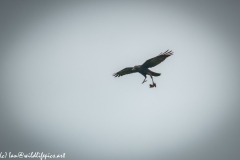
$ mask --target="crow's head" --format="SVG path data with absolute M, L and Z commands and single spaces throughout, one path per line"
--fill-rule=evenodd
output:
M 137 65 L 135 66 L 134 66 L 132 70 L 135 71 L 137 71 L 140 67 L 141 66 Z

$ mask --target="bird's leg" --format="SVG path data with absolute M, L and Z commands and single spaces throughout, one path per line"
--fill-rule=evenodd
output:
M 150 76 L 152 80 L 152 84 L 153 82 L 152 86 L 150 83 L 150 88 L 155 87 L 156 87 L 156 83 L 154 83 L 152 76 L 151 74 Z
M 142 84 L 148 80 L 146 80 L 147 76 L 146 75 L 145 78 L 142 83 Z

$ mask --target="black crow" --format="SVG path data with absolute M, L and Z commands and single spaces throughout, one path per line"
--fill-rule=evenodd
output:
M 146 82 L 147 75 L 149 75 L 151 77 L 152 81 L 153 84 L 150 84 L 150 88 L 155 87 L 156 87 L 156 83 L 154 83 L 152 75 L 153 76 L 159 76 L 162 74 L 160 73 L 156 73 L 148 69 L 149 68 L 153 67 L 159 64 L 164 61 L 167 57 L 172 55 L 173 53 L 174 52 L 168 50 L 163 53 L 161 53 L 157 56 L 146 61 L 141 65 L 137 65 L 133 67 L 127 67 L 123 69 L 118 72 L 113 74 L 113 76 L 118 77 L 128 74 L 134 73 L 138 72 L 144 76 L 145 78 L 142 83 Z

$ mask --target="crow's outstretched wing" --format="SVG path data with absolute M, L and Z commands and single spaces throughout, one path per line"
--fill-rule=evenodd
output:
M 150 68 L 155 66 L 159 64 L 164 61 L 167 57 L 172 55 L 173 53 L 174 52 L 168 50 L 163 53 L 161 53 L 157 56 L 148 60 L 144 63 L 143 62 L 142 67 L 146 68 Z
M 113 74 L 113 76 L 118 77 L 128 74 L 134 73 L 137 71 L 133 70 L 133 67 L 127 67 L 123 69 L 118 72 Z

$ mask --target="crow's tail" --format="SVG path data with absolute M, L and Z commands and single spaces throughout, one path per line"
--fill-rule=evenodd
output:
M 149 70 L 151 75 L 154 76 L 160 76 L 162 74 L 160 73 L 156 73 L 150 70 Z

